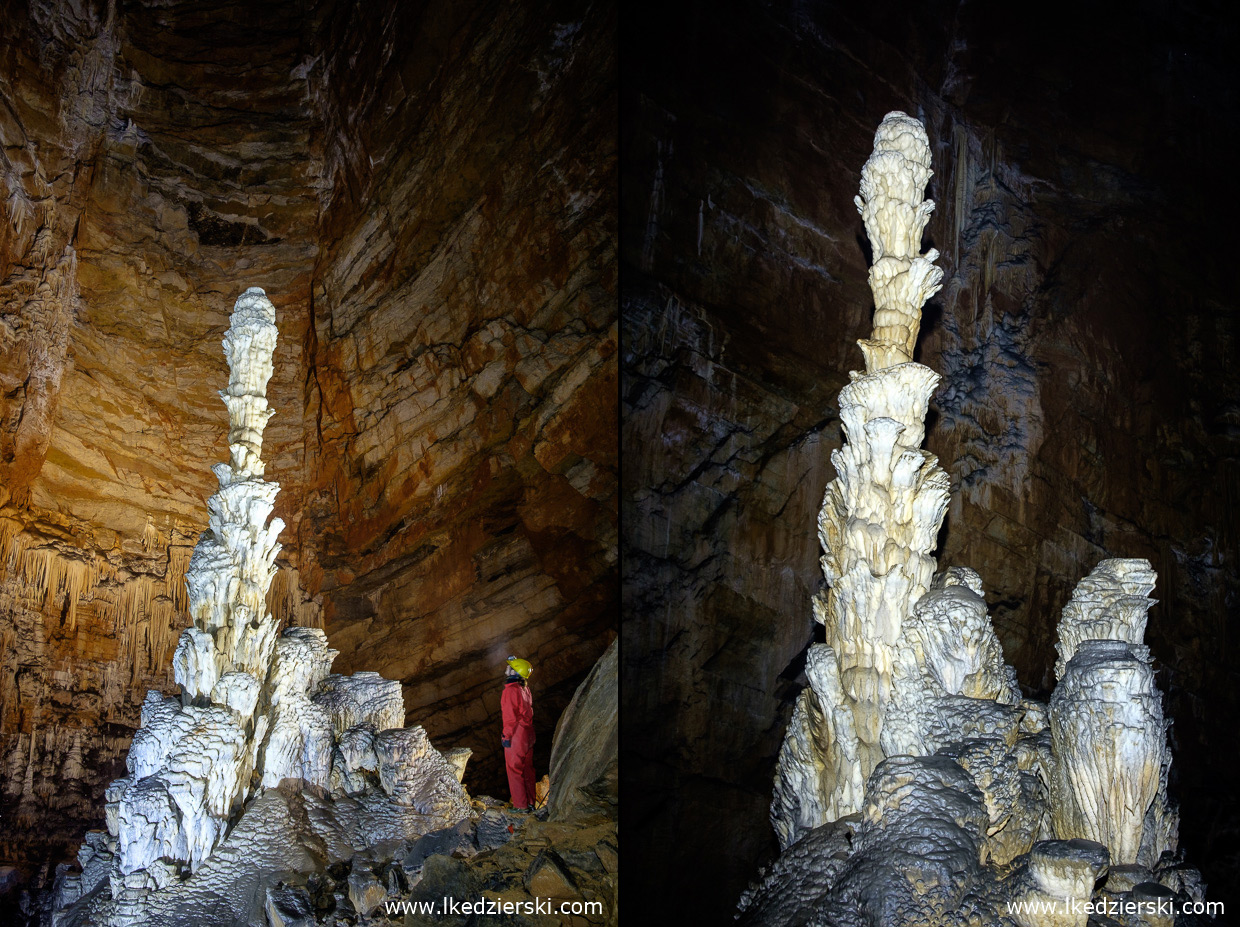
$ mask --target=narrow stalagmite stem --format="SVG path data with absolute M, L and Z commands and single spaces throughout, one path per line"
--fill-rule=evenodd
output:
M 924 189 L 931 175 L 928 139 L 923 124 L 900 112 L 887 114 L 876 133 L 873 153 L 862 169 L 861 190 L 855 201 L 864 222 L 873 253 L 869 279 L 875 305 L 874 328 L 870 339 L 860 341 L 869 374 L 912 360 L 919 331 L 923 304 L 941 287 L 942 271 L 932 263 L 939 255 L 933 248 L 922 256 L 919 244 L 935 202 L 923 198 Z

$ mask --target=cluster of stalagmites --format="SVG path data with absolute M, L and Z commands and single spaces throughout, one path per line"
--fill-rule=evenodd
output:
M 1056 687 L 1048 706 L 1023 698 L 987 614 L 980 577 L 970 569 L 950 568 L 937 575 L 932 551 L 948 505 L 948 477 L 921 447 L 927 406 L 939 376 L 912 360 L 922 305 L 938 288 L 941 274 L 917 249 L 933 203 L 921 197 L 930 175 L 930 145 L 920 122 L 894 112 L 881 123 L 857 200 L 875 256 L 870 278 L 876 306 L 874 336 L 861 344 L 867 364 L 839 394 L 845 445 L 832 455 L 838 477 L 828 486 L 818 523 L 828 590 L 813 603 L 826 640 L 808 650 L 807 686 L 797 701 L 778 761 L 771 816 L 783 853 L 741 899 L 741 919 L 752 924 L 896 925 L 995 924 L 1085 927 L 1091 902 L 1153 900 L 1134 923 L 1166 924 L 1166 901 L 1203 898 L 1201 879 L 1177 854 L 1177 816 L 1168 803 L 1166 723 L 1143 635 L 1156 575 L 1144 559 L 1107 559 L 1078 585 L 1060 620 Z
M 270 517 L 279 485 L 263 479 L 262 434 L 272 413 L 265 396 L 276 338 L 275 309 L 260 288 L 250 288 L 238 299 L 223 346 L 230 368 L 229 386 L 220 394 L 228 408 L 230 461 L 213 467 L 221 488 L 208 500 L 209 528 L 200 538 L 187 575 L 192 626 L 183 632 L 172 660 L 180 697 L 148 693 L 127 760 L 128 776 L 112 783 L 106 793 L 107 834 L 92 833 L 80 851 L 81 875 L 62 878 L 56 902 L 59 922 L 126 925 L 150 923 L 170 898 L 195 896 L 195 878 L 261 794 L 291 780 L 320 800 L 352 800 L 352 805 L 320 813 L 318 839 L 329 844 L 335 835 L 342 845 L 365 843 L 369 827 L 385 839 L 406 838 L 453 825 L 470 813 L 469 799 L 460 783 L 468 751 L 449 760 L 432 748 L 422 727 L 404 728 L 405 713 L 400 683 L 365 672 L 346 677 L 329 673 L 335 655 L 321 630 L 294 626 L 280 634 L 266 603 L 283 523 Z M 296 833 L 279 836 L 296 844 Z

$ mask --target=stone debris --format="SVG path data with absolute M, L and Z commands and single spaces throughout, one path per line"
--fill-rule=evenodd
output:
M 572 899 L 580 897 L 580 893 L 563 859 L 553 849 L 543 848 L 524 875 L 524 886 L 532 896 L 559 899 Z
M 348 892 L 350 901 L 353 907 L 359 914 L 369 915 L 381 904 L 388 894 L 386 887 L 378 880 L 372 871 L 354 865 L 353 869 L 348 878 Z
M 268 888 L 265 912 L 268 924 L 272 927 L 309 927 L 315 923 L 314 910 L 309 894 L 305 890 L 288 887 Z
M 829 591 L 814 599 L 815 618 L 824 625 L 826 642 L 810 645 L 805 672 L 809 683 L 797 700 L 778 760 L 770 816 L 783 852 L 740 899 L 740 922 L 767 925 L 814 923 L 874 927 L 978 923 L 1085 927 L 1081 904 L 1092 899 L 1204 899 L 1201 877 L 1177 853 L 1178 816 L 1166 797 L 1170 754 L 1161 700 L 1143 637 L 1156 575 L 1146 559 L 1106 559 L 1081 581 L 1060 618 L 1056 686 L 1048 706 L 1023 698 L 988 616 L 980 576 L 954 566 L 934 576 L 933 545 L 949 501 L 946 475 L 920 446 L 936 374 L 912 360 L 923 302 L 936 291 L 941 274 L 917 251 L 932 203 L 921 198 L 930 174 L 929 142 L 919 122 L 894 112 L 881 123 L 857 200 L 875 256 L 869 277 L 876 307 L 873 338 L 860 342 L 867 366 L 839 394 L 846 444 L 831 455 L 838 476 L 827 488 L 818 524 Z

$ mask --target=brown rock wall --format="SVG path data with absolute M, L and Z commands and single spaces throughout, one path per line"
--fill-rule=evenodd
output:
M 262 285 L 277 306 L 280 336 L 268 395 L 276 414 L 266 431 L 267 476 L 283 485 L 275 513 L 287 523 L 271 602 L 278 615 L 303 624 L 328 616 L 341 670 L 374 669 L 405 681 L 411 720 L 425 721 L 440 744 L 476 747 L 471 783 L 503 793 L 496 755 L 499 673 L 510 650 L 533 659 L 544 754 L 559 710 L 611 638 L 616 619 L 614 12 L 605 5 L 545 5 L 535 12 L 502 4 L 94 2 L 36 0 L 0 14 L 0 170 L 5 198 L 0 233 L 0 607 L 0 857 L 30 867 L 77 844 L 85 827 L 102 824 L 102 787 L 119 773 L 146 689 L 173 690 L 168 659 L 187 617 L 183 576 L 215 481 L 208 467 L 226 456 L 220 340 L 239 289 Z
M 616 434 L 614 219 L 614 22 L 605 4 L 554 4 L 537 10 L 504 4 L 437 5 L 435 16 L 411 5 L 342 10 L 329 24 L 320 94 L 328 122 L 327 174 L 336 180 L 320 221 L 324 245 L 316 271 L 313 408 L 321 441 L 300 541 L 310 585 L 324 592 L 326 627 L 345 671 L 367 667 L 403 681 L 407 711 L 438 740 L 474 748 L 466 784 L 507 796 L 499 739 L 499 696 L 506 655 L 516 653 L 534 662 L 538 768 L 546 770 L 554 722 L 615 628 Z

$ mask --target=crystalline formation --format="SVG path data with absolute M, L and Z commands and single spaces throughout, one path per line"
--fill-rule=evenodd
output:
M 923 304 L 941 286 L 935 251 L 919 254 L 921 237 L 934 203 L 922 197 L 931 174 L 929 141 L 921 123 L 898 111 L 882 120 L 856 201 L 874 254 L 870 278 L 876 308 L 872 338 L 860 342 L 867 370 L 854 373 L 838 397 L 846 443 L 831 456 L 838 476 L 827 488 L 818 523 L 828 590 L 813 602 L 826 639 L 808 650 L 807 687 L 798 698 L 779 756 L 770 815 L 783 853 L 746 892 L 739 905 L 742 924 L 920 925 L 970 923 L 1085 926 L 1084 902 L 1170 896 L 1203 900 L 1201 879 L 1177 854 L 1177 817 L 1166 796 L 1170 758 L 1161 703 L 1143 636 L 1156 576 L 1147 560 L 1107 559 L 1079 584 L 1060 621 L 1056 687 L 1048 706 L 1023 698 L 988 617 L 979 575 L 957 566 L 937 574 L 932 552 L 949 500 L 948 476 L 922 447 L 927 406 L 940 377 L 912 360 Z
M 196 546 L 186 578 L 193 626 L 183 632 L 172 660 L 180 698 L 149 692 L 127 760 L 128 777 L 113 782 L 106 792 L 107 834 L 91 833 L 79 854 L 83 874 L 62 879 L 57 892 L 57 922 L 124 925 L 156 923 L 188 900 L 229 895 L 230 861 L 237 855 L 229 834 L 244 831 L 246 818 L 271 812 L 256 805 L 267 792 L 290 782 L 323 807 L 309 817 L 313 840 L 347 854 L 374 839 L 402 839 L 453 825 L 470 814 L 469 799 L 462 786 L 463 757 L 445 758 L 432 747 L 422 727 L 404 728 L 405 713 L 400 684 L 366 672 L 347 677 L 329 673 L 335 655 L 321 630 L 292 626 L 280 634 L 266 604 L 284 522 L 271 516 L 279 485 L 263 479 L 262 437 L 272 413 L 265 398 L 277 333 L 274 307 L 260 288 L 249 288 L 237 301 L 223 345 L 230 369 L 228 388 L 220 393 L 229 413 L 230 462 L 214 466 L 220 490 L 208 500 L 209 527 Z M 301 835 L 289 829 L 282 837 L 292 855 Z M 203 915 L 209 923 L 226 915 Z

